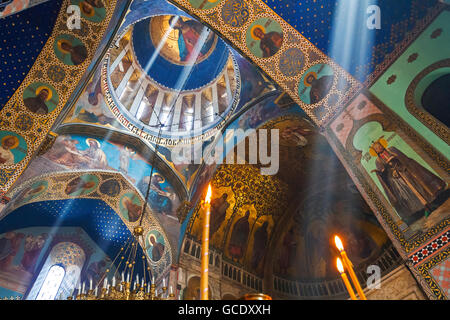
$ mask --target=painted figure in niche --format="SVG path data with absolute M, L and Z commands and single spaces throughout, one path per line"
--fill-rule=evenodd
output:
M 319 77 L 318 76 L 322 70 L 325 66 L 327 65 L 323 64 L 317 73 L 313 71 L 307 74 L 304 80 L 305 88 L 310 87 L 310 104 L 315 104 L 322 100 L 328 93 L 332 87 L 333 83 L 334 75 L 326 75 Z
M 151 244 L 152 249 L 152 260 L 155 262 L 159 261 L 162 257 L 164 252 L 165 247 L 164 244 L 160 243 L 159 243 L 154 235 L 150 235 L 149 239 Z
M 24 253 L 21 261 L 21 265 L 23 269 L 30 273 L 33 273 L 37 260 L 42 249 L 48 237 L 48 234 L 44 233 L 36 237 L 32 235 L 28 235 L 25 239 L 24 249 Z
M 101 149 L 101 145 L 99 141 L 95 139 L 89 138 L 85 140 L 89 147 L 89 148 L 79 152 L 85 159 L 85 163 L 89 168 L 96 169 L 103 169 L 108 167 L 107 157 L 103 150 Z
M 93 8 L 104 8 L 102 1 L 98 0 L 84 0 L 79 3 L 80 8 L 85 15 L 90 16 L 94 15 L 95 9 Z
M 278 263 L 280 270 L 281 275 L 287 275 L 289 267 L 291 266 L 296 255 L 297 248 L 298 244 L 295 235 L 294 231 L 294 227 L 291 227 L 285 235 L 283 239 L 280 256 L 279 255 Z
M 126 175 L 128 174 L 128 169 L 130 161 L 130 159 L 132 159 L 136 152 L 131 148 L 130 148 L 127 146 L 123 147 L 125 148 L 120 148 L 119 151 L 120 151 L 119 160 L 119 171 Z
M 107 196 L 113 197 L 117 196 L 120 192 L 120 186 L 118 181 L 114 180 L 107 180 L 106 182 L 102 183 L 102 185 L 100 187 L 100 191 L 104 194 L 109 195 Z
M 175 201 L 176 195 L 171 188 L 172 187 L 167 186 L 163 188 L 162 186 L 165 182 L 165 178 L 159 173 L 154 173 L 151 180 L 150 190 L 148 199 L 152 209 L 159 213 L 169 215 L 173 214 L 173 210 L 172 201 Z M 145 195 L 147 190 L 150 177 L 148 176 L 143 178 L 141 182 L 139 183 L 138 187 Z
M 39 114 L 47 114 L 49 113 L 49 109 L 46 103 L 46 102 L 50 100 L 52 96 L 52 90 L 46 87 L 41 87 L 36 90 L 36 94 L 34 97 L 30 97 L 26 98 L 23 100 L 26 107 L 32 112 Z
M 382 136 L 376 141 L 372 143 L 370 150 L 371 155 L 376 157 L 376 169 L 371 172 L 375 172 L 389 199 L 398 213 L 406 223 L 411 224 L 423 215 L 427 216 L 441 204 L 445 201 L 444 191 L 446 190 L 446 183 L 441 179 L 395 147 L 387 147 L 387 142 Z
M 251 32 L 254 38 L 260 40 L 260 48 L 262 52 L 263 57 L 270 57 L 277 53 L 281 47 L 283 40 L 283 34 L 279 32 L 273 31 L 266 33 L 263 27 L 258 25 L 253 28 Z
M 14 155 L 11 151 L 13 149 L 17 148 L 19 145 L 19 140 L 16 136 L 10 135 L 6 135 L 1 139 L 0 154 L 0 164 L 3 165 L 11 165 L 15 164 L 15 160 Z
M 244 216 L 239 219 L 235 224 L 231 235 L 228 247 L 228 251 L 230 255 L 233 260 L 240 260 L 244 255 L 244 250 L 247 243 L 249 232 L 249 220 L 250 212 L 251 211 L 247 210 Z
M 211 211 L 210 232 L 211 236 L 215 234 L 222 224 L 226 217 L 226 212 L 230 205 L 227 201 L 228 195 L 227 193 L 223 193 L 220 197 L 212 200 L 211 203 Z
M 83 195 L 89 193 L 89 190 L 95 187 L 96 186 L 96 182 L 91 180 L 86 181 L 80 177 L 78 177 L 69 182 L 65 189 L 65 193 L 68 195 L 73 195 L 74 193 L 78 193 L 78 195 Z
M 251 269 L 256 270 L 258 266 L 263 259 L 265 255 L 266 251 L 266 245 L 268 237 L 268 221 L 265 221 L 262 226 L 255 231 L 254 236 L 254 240 L 252 253 L 251 264 Z
M 305 137 L 314 133 L 313 132 L 312 130 L 305 128 L 300 127 L 302 126 L 289 126 L 282 129 L 280 134 L 281 138 L 289 142 L 290 145 L 294 145 L 296 146 L 303 147 L 307 145 L 309 140 Z
M 196 21 L 192 20 L 188 20 L 184 21 L 180 16 L 174 23 L 175 15 L 169 19 L 169 23 L 174 29 L 179 31 L 178 36 L 178 44 L 179 50 L 180 60 L 184 62 L 188 62 L 194 59 L 201 59 L 204 55 L 208 53 L 214 41 L 214 33 L 210 31 L 201 49 L 197 52 L 196 47 L 199 40 L 200 36 L 207 28 L 200 23 Z M 193 56 L 193 54 L 198 54 L 197 56 Z
M 126 196 L 123 198 L 122 203 L 124 207 L 127 211 L 128 219 L 130 222 L 134 222 L 138 221 L 138 220 L 141 215 L 142 207 L 140 204 L 136 204 L 135 198 L 139 199 L 138 198 L 136 194 L 133 194 L 132 197 Z
M 58 50 L 64 55 L 68 54 L 69 56 L 70 54 L 70 60 L 73 64 L 74 65 L 78 65 L 84 62 L 88 55 L 88 53 L 86 48 L 83 43 L 73 45 L 68 39 L 60 39 L 57 43 Z
M 316 278 L 323 278 L 329 273 L 329 269 L 332 267 L 330 262 L 332 258 L 330 250 L 331 247 L 329 241 L 330 237 L 328 228 L 326 227 L 325 222 L 320 219 L 316 219 L 309 223 L 306 232 L 305 242 L 306 260 L 306 265 L 308 276 Z
M 4 237 L 0 239 L 0 271 L 7 271 L 11 270 L 13 260 L 18 252 L 21 244 L 22 240 L 25 236 L 23 233 L 7 232 Z

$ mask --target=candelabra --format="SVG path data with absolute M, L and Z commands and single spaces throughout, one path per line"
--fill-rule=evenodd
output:
M 86 289 L 86 282 L 80 283 L 77 289 L 72 292 L 72 295 L 67 298 L 69 300 L 174 300 L 175 298 L 172 287 L 168 289 L 163 278 L 161 291 L 159 293 L 153 276 L 151 282 L 146 279 L 146 274 L 151 270 L 147 263 L 146 256 L 142 254 L 143 270 L 143 275 L 140 283 L 138 273 L 133 281 L 129 279 L 133 279 L 133 273 L 135 273 L 136 255 L 140 244 L 145 249 L 145 243 L 142 238 L 143 230 L 142 226 L 136 226 L 134 230 L 132 238 L 127 245 L 121 248 L 120 251 L 94 288 L 92 278 L 89 282 L 89 289 Z M 121 280 L 118 284 L 116 280 L 117 270 L 124 262 L 124 270 L 121 275 Z M 115 272 L 111 272 L 116 261 L 118 261 L 118 265 Z M 110 273 L 114 274 L 109 282 Z M 125 279 L 125 273 L 127 273 L 127 277 Z M 102 286 L 100 286 L 103 280 Z

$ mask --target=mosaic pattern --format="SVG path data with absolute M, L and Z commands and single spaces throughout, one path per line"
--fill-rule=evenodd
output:
M 450 230 L 443 233 L 435 239 L 429 243 L 412 254 L 409 259 L 412 261 L 413 265 L 418 265 L 425 261 L 432 256 L 442 248 L 448 245 L 450 237 Z
M 0 194 L 4 194 L 19 176 L 26 166 L 40 145 L 77 84 L 85 72 L 104 33 L 114 10 L 115 2 L 104 3 L 104 8 L 107 12 L 102 20 L 96 23 L 82 17 L 83 25 L 88 26 L 89 32 L 83 35 L 80 31 L 69 31 L 66 24 L 68 17 L 66 10 L 71 1 L 66 0 L 63 4 L 55 24 L 53 32 L 24 81 L 0 112 L 0 121 L 3 129 L 22 137 L 26 144 L 23 148 L 25 152 L 23 159 L 11 165 L 0 167 Z M 58 39 L 63 35 L 70 39 L 78 39 L 78 41 L 68 41 L 58 46 Z M 21 121 L 19 125 L 15 125 L 15 120 L 21 114 Z M 57 48 L 61 47 L 62 51 L 55 50 L 55 42 Z M 61 59 L 60 53 L 65 55 L 65 59 Z M 94 1 L 98 4 L 104 2 Z M 29 119 L 34 119 L 33 124 Z
M 354 78 L 321 52 L 291 26 L 277 15 L 265 4 L 259 0 L 246 1 L 249 9 L 249 18 L 243 23 L 244 10 L 238 5 L 239 1 L 222 1 L 207 10 L 201 9 L 200 1 L 176 0 L 170 0 L 191 14 L 199 18 L 230 41 L 244 54 L 260 67 L 292 97 L 295 101 L 317 124 L 322 125 L 338 111 L 338 106 L 346 103 L 361 86 Z M 319 63 L 327 64 L 331 67 L 336 77 L 345 79 L 349 85 L 347 90 L 343 90 L 335 83 L 329 89 L 327 96 L 320 103 L 310 104 L 303 102 L 298 93 L 302 78 L 307 69 Z M 287 72 L 286 63 L 295 65 L 296 69 L 291 73 Z M 299 49 L 294 54 L 292 50 L 286 56 L 285 52 L 293 48 Z M 237 3 L 233 10 L 229 9 L 230 2 Z M 226 22 L 231 20 L 236 25 L 240 25 L 239 29 Z M 304 56 L 303 64 L 298 61 L 300 56 Z M 223 11 L 228 13 L 224 18 Z M 332 95 L 334 99 L 329 99 Z
M 450 297 L 450 259 L 447 258 L 446 260 L 442 262 L 438 265 L 434 267 L 430 270 L 431 275 L 434 277 L 444 293 L 447 297 Z
M 144 200 L 142 195 L 119 173 L 111 171 L 75 171 L 73 172 L 55 173 L 43 175 L 32 179 L 15 189 L 11 195 L 12 200 L 3 212 L 2 218 L 21 206 L 30 203 L 52 200 L 59 200 L 75 198 L 96 199 L 102 200 L 116 212 L 128 229 L 132 232 L 135 226 L 139 225 L 139 219 L 131 219 L 131 212 L 140 214 Z M 172 264 L 173 248 L 164 230 L 147 205 L 142 224 L 144 231 L 144 236 L 149 233 L 158 234 L 158 242 L 164 242 L 164 249 L 157 261 L 149 260 L 157 274 L 161 274 Z M 119 186 L 119 192 L 117 196 L 111 196 L 108 194 L 116 194 L 117 190 L 112 193 L 103 193 L 105 183 L 115 181 Z M 124 198 L 131 198 L 133 201 L 124 204 Z

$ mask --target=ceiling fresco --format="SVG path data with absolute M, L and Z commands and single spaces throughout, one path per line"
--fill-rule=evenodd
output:
M 3 42 L 0 46 L 0 57 L 1 61 L 0 68 L 0 108 L 2 108 L 18 88 L 25 77 L 50 36 L 63 0 L 53 0 L 3 18 L 0 12 L 0 37 Z M 41 10 L 46 12 L 46 19 L 41 19 L 40 14 Z M 6 14 L 4 10 L 3 14 Z
M 339 64 L 360 81 L 364 82 L 370 74 L 376 70 L 377 65 L 381 64 L 412 31 L 416 27 L 420 26 L 424 18 L 439 4 L 439 0 L 400 0 L 396 1 L 360 0 L 339 1 L 329 0 L 322 1 L 310 0 L 297 1 L 289 0 L 263 0 L 272 10 L 291 25 L 323 52 Z M 381 24 L 380 29 L 369 30 L 367 34 L 366 22 L 370 15 L 365 11 L 371 5 L 379 5 L 381 14 Z M 369 42 L 366 56 L 361 58 L 361 50 L 365 48 L 366 44 L 365 40 Z M 335 41 L 345 45 L 346 49 L 335 50 Z

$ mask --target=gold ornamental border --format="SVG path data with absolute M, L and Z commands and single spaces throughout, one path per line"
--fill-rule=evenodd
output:
M 145 203 L 144 197 L 133 185 L 130 181 L 121 174 L 115 171 L 81 170 L 83 171 L 59 172 L 50 173 L 38 176 L 26 181 L 13 191 L 11 195 L 11 201 L 0 216 L 0 220 L 15 210 L 27 204 L 38 202 L 59 200 L 76 199 L 94 199 L 101 200 L 114 210 L 132 234 L 135 227 L 139 225 L 139 219 L 134 222 L 129 222 L 121 213 L 120 204 L 120 200 L 126 193 L 132 193 L 137 196 L 141 204 Z M 142 221 L 142 226 L 144 229 L 144 240 L 150 231 L 157 231 L 163 236 L 165 243 L 165 252 L 162 258 L 157 262 L 147 259 L 149 264 L 158 275 L 162 275 L 171 264 L 174 256 L 173 247 L 167 235 L 157 217 L 154 216 L 150 208 L 147 203 Z M 85 194 L 77 195 L 68 195 L 65 191 L 66 187 L 75 179 L 87 175 L 97 176 L 98 182 L 94 188 Z M 119 184 L 119 193 L 111 195 L 101 191 L 101 186 L 105 183 L 113 180 Z M 45 181 L 47 186 L 43 192 L 36 196 L 26 200 L 25 195 L 31 190 L 33 185 Z M 144 248 L 145 244 L 141 244 L 144 252 L 147 252 Z M 108 223 L 105 227 L 109 227 Z
M 196 0 L 169 0 L 181 9 L 204 22 L 226 39 L 245 56 L 259 67 L 288 93 L 292 98 L 311 118 L 319 126 L 323 125 L 340 110 L 340 106 L 345 105 L 356 93 L 362 86 L 359 82 L 335 62 L 316 47 L 288 23 L 279 16 L 261 0 L 217 0 L 218 4 L 209 9 L 197 9 L 190 3 Z M 254 55 L 246 44 L 246 34 L 252 24 L 262 18 L 267 18 L 279 24 L 283 33 L 283 41 L 279 50 L 269 58 L 261 58 Z M 307 104 L 302 101 L 298 92 L 298 88 L 302 78 L 307 70 L 317 64 L 327 64 L 333 69 L 334 73 L 333 85 L 325 97 L 320 101 L 314 104 Z M 280 68 L 280 59 L 286 51 L 293 48 L 300 49 L 303 55 L 303 66 L 293 77 L 283 74 Z M 236 13 L 241 25 L 234 27 L 224 21 L 222 15 L 228 14 L 229 10 L 222 11 L 224 5 L 230 6 L 234 3 L 240 4 L 243 11 Z M 244 10 L 248 17 L 242 18 Z
M 67 13 L 67 7 L 72 4 L 70 0 L 64 0 L 53 29 L 52 33 L 32 67 L 19 87 L 0 112 L 0 132 L 11 132 L 23 138 L 26 143 L 26 152 L 24 158 L 12 165 L 0 165 L 0 196 L 4 195 L 24 170 L 44 140 L 52 126 L 89 66 L 93 58 L 99 44 L 103 38 L 116 6 L 116 1 L 103 0 L 106 11 L 106 17 L 100 22 L 92 22 L 81 16 L 81 29 L 68 30 L 67 21 L 71 14 Z M 54 88 L 53 96 L 57 95 L 59 101 L 53 111 L 46 114 L 37 114 L 30 111 L 24 104 L 23 95 L 28 85 L 39 82 L 49 85 Z M 54 43 L 56 38 L 63 35 L 76 38 L 83 43 L 87 51 L 87 56 L 82 63 L 75 65 L 67 65 L 57 57 L 54 50 Z

